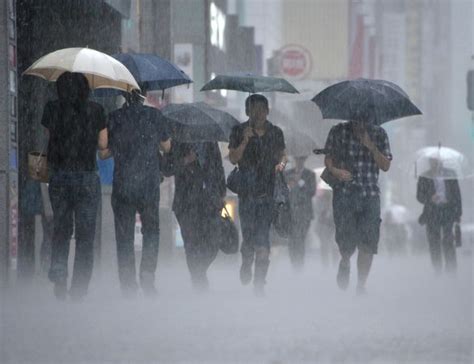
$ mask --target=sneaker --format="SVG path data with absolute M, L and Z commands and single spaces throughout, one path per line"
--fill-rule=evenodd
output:
M 350 276 L 350 261 L 348 260 L 341 260 L 339 264 L 339 266 L 337 276 L 337 283 L 340 289 L 345 290 L 348 288 Z
M 252 264 L 247 263 L 243 262 L 240 269 L 240 278 L 241 282 L 243 285 L 247 285 L 251 282 L 252 278 Z
M 61 281 L 56 281 L 54 284 L 54 294 L 57 300 L 62 301 L 63 301 L 66 299 L 67 291 L 67 284 L 66 280 L 59 280 Z

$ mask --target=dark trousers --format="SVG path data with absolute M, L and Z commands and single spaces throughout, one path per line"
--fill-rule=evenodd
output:
M 438 219 L 434 219 L 428 222 L 426 228 L 431 259 L 433 266 L 438 273 L 442 270 L 442 258 L 444 258 L 446 270 L 449 271 L 455 271 L 457 266 L 456 253 L 454 244 L 453 229 L 453 221 L 443 221 Z
M 305 254 L 305 244 L 306 238 L 311 222 L 312 221 L 299 217 L 294 217 L 294 223 L 289 241 L 289 252 L 291 264 L 295 267 L 300 267 L 304 264 Z
M 247 264 L 252 265 L 255 258 L 255 272 L 254 281 L 258 283 L 264 282 L 267 272 L 269 264 L 269 258 L 270 244 L 269 233 L 272 220 L 273 206 L 274 202 L 272 196 L 264 196 L 262 197 L 251 197 L 239 198 L 239 215 L 243 238 L 241 250 L 243 265 Z
M 218 251 L 218 246 L 213 236 L 216 227 L 218 211 L 205 211 L 202 206 L 194 207 L 190 206 L 187 210 L 179 211 L 174 211 L 179 224 L 184 244 L 187 264 L 193 283 L 199 284 L 207 282 L 206 273 L 210 265 L 216 258 Z
M 134 243 L 134 239 L 136 219 L 136 212 L 140 214 L 142 225 L 143 243 L 140 267 L 140 283 L 146 288 L 154 285 L 154 278 L 157 264 L 159 245 L 159 194 L 149 198 L 131 199 L 123 197 L 116 193 L 112 194 L 112 206 L 114 214 L 116 241 L 117 248 L 118 268 L 120 284 L 123 289 L 133 289 L 137 286 L 136 279 L 136 273 Z
M 49 186 L 49 192 L 54 218 L 54 228 L 51 252 L 51 266 L 49 272 L 49 279 L 53 282 L 64 282 L 68 275 L 68 261 L 70 241 L 74 231 L 76 245 L 71 290 L 79 294 L 86 294 L 91 277 L 93 266 L 93 245 L 96 228 L 96 218 L 100 195 L 100 186 L 98 174 L 92 172 L 58 172 L 52 176 Z

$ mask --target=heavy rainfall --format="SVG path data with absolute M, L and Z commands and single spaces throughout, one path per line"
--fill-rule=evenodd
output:
M 474 246 L 474 2 L 470 0 L 7 0 L 0 3 L 0 125 L 2 129 L 0 147 L 0 363 L 473 363 L 472 259 Z

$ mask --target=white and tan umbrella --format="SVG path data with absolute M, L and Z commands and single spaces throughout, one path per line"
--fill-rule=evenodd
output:
M 88 48 L 64 48 L 50 53 L 40 58 L 31 65 L 23 74 L 37 76 L 50 81 L 56 81 L 60 75 L 66 72 L 70 72 L 83 73 L 88 80 L 91 89 L 106 88 L 112 88 L 126 91 L 130 91 L 134 89 L 140 89 L 136 81 L 128 69 L 120 62 L 114 58 L 104 53 Z

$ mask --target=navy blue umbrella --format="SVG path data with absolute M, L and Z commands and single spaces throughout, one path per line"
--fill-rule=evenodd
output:
M 320 109 L 324 119 L 337 119 L 346 120 L 367 121 L 379 125 L 388 121 L 408 116 L 421 114 L 421 112 L 412 102 L 404 91 L 398 86 L 388 81 L 358 78 L 354 80 L 343 81 L 326 88 L 314 97 L 312 101 L 316 103 Z
M 126 66 L 133 76 L 143 91 L 158 90 L 164 90 L 178 85 L 189 84 L 193 82 L 186 73 L 167 60 L 153 54 L 135 53 L 119 53 L 112 56 Z M 109 90 L 98 90 L 97 96 L 110 96 L 117 95 L 119 91 Z

